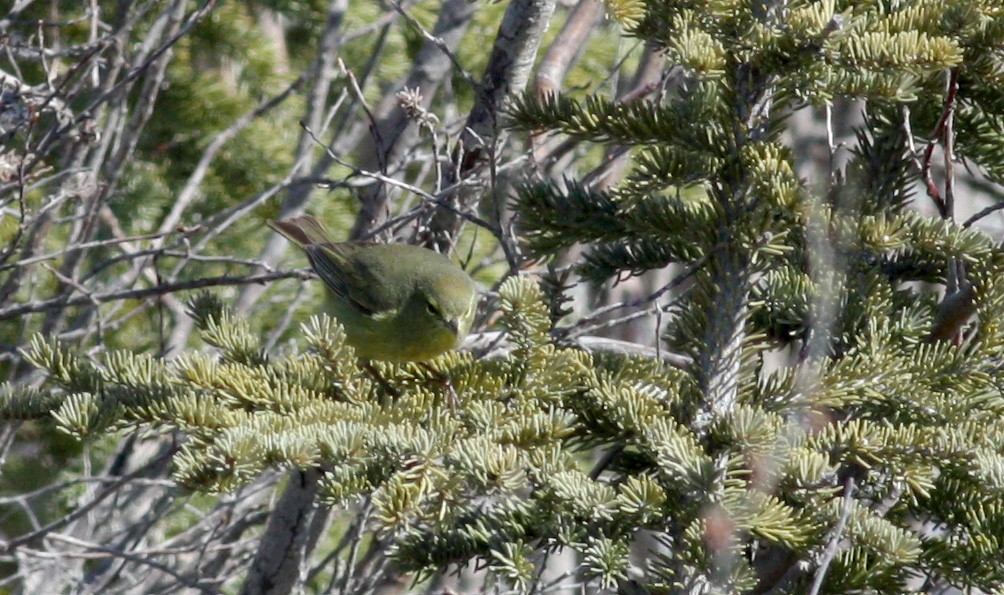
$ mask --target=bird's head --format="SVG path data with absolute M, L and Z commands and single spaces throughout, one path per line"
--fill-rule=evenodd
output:
M 418 285 L 416 295 L 424 317 L 450 332 L 458 346 L 469 332 L 472 324 L 478 300 L 478 295 L 474 284 L 466 274 L 458 270 L 456 274 L 445 273 L 437 275 Z

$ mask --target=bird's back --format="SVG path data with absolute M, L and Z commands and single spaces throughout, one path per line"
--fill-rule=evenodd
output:
M 462 283 L 465 289 L 471 282 L 460 267 L 441 254 L 421 247 L 403 244 L 381 244 L 347 242 L 329 245 L 340 255 L 339 261 L 353 277 L 353 286 L 364 288 L 370 300 L 382 310 L 389 309 L 406 301 L 415 290 L 434 283 L 441 279 L 447 279 L 453 283 Z

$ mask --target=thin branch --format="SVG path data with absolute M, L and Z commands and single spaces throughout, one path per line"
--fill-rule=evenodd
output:
M 459 188 L 475 185 L 469 181 L 462 180 L 443 190 L 438 195 L 434 195 L 416 186 L 377 172 L 367 171 L 354 166 L 335 155 L 328 150 L 330 159 L 352 170 L 354 175 L 382 182 L 405 190 L 421 197 L 427 201 L 449 210 L 458 216 L 489 231 L 500 241 L 502 240 L 501 231 L 486 220 L 459 209 L 447 202 L 441 197 L 449 194 Z M 314 183 L 325 184 L 329 189 L 341 186 L 352 187 L 356 185 L 344 180 L 315 179 Z M 310 129 L 303 126 L 306 131 L 319 145 L 324 146 Z
M 973 215 L 963 223 L 963 227 L 967 228 L 984 218 L 1000 210 L 1004 209 L 1004 201 L 1000 201 L 983 209 L 977 213 Z
M 679 287 L 693 276 L 704 266 L 708 259 L 707 255 L 700 258 L 671 280 L 654 292 L 640 298 L 611 304 L 596 310 L 589 315 L 579 320 L 572 326 L 554 330 L 555 336 L 559 338 L 570 336 L 595 330 L 596 326 L 591 324 L 599 320 L 606 315 L 619 309 L 631 309 L 657 301 L 667 293 Z M 665 305 L 659 308 L 664 309 Z
M 299 89 L 306 79 L 308 73 L 304 73 L 280 92 L 267 100 L 263 100 L 250 111 L 237 119 L 221 132 L 217 133 L 213 141 L 203 152 L 193 171 L 178 194 L 170 211 L 162 221 L 156 233 L 166 235 L 179 224 L 184 212 L 198 195 L 198 190 L 209 170 L 210 166 L 224 146 L 250 124 L 279 105 Z
M 166 565 L 150 559 L 145 556 L 154 554 L 147 553 L 141 554 L 108 547 L 100 544 L 89 542 L 65 535 L 57 534 L 49 534 L 47 538 L 103 553 L 107 557 L 114 557 L 148 566 L 170 576 L 187 587 L 203 593 L 218 593 L 217 589 L 208 587 L 198 580 L 182 575 Z M 73 554 L 65 552 L 61 552 L 55 555 L 59 558 Z M 172 552 L 162 552 L 167 554 Z
M 65 299 L 59 298 L 0 309 L 0 320 L 7 320 L 28 314 L 48 311 L 58 308 L 63 308 L 128 299 L 137 299 L 208 287 L 225 286 L 238 286 L 252 284 L 262 284 L 281 279 L 295 278 L 305 280 L 311 278 L 306 270 L 296 270 L 245 276 L 225 276 L 209 277 L 164 284 L 148 288 L 101 293 L 83 297 Z
M 37 263 L 62 257 L 70 252 L 117 245 L 140 241 L 158 239 L 177 234 L 187 235 L 204 230 L 203 226 L 194 226 L 196 227 L 174 229 L 163 232 L 92 241 L 68 246 L 59 251 L 20 260 L 0 267 L 0 271 L 14 268 L 18 268 Z
M 68 525 L 77 519 L 87 514 L 108 497 L 119 493 L 119 488 L 173 456 L 179 447 L 174 446 L 166 450 L 151 461 L 111 483 L 90 501 L 58 519 L 38 529 L 6 542 L 0 542 L 0 553 L 9 553 L 50 533 Z
M 837 523 L 830 537 L 811 586 L 808 595 L 818 595 L 829 567 L 838 552 L 844 529 L 853 509 L 854 501 L 855 483 L 853 478 L 848 478 L 845 485 L 842 511 Z
M 934 180 L 931 165 L 935 148 L 944 135 L 949 122 L 953 116 L 955 108 L 958 90 L 958 68 L 953 68 L 950 73 L 950 78 L 943 111 L 927 144 L 921 161 L 922 167 L 922 176 L 928 195 L 938 209 L 941 218 L 949 218 L 950 214 L 946 200 L 942 197 Z
M 338 58 L 337 63 L 340 70 L 346 77 L 350 84 L 349 88 L 358 105 L 362 108 L 368 120 L 371 133 L 375 138 L 378 146 L 384 146 L 379 125 L 364 97 L 362 90 L 353 72 L 347 68 L 342 59 Z M 309 127 L 306 123 L 301 122 L 301 127 L 308 132 L 313 140 L 322 146 L 328 147 L 319 142 L 315 136 L 310 132 Z M 381 171 L 386 171 L 386 163 L 382 155 L 378 153 L 379 163 L 379 167 Z
M 427 41 L 436 46 L 450 61 L 453 65 L 456 72 L 474 89 L 478 89 L 478 83 L 474 78 L 463 66 L 446 40 L 433 34 L 428 31 L 402 7 L 400 3 L 392 0 L 391 5 L 409 24 L 414 29 Z
M 958 80 L 959 73 L 957 67 L 949 72 L 947 84 L 947 97 L 945 103 L 943 151 L 943 157 L 945 172 L 945 185 L 944 202 L 947 218 L 954 219 L 955 209 L 955 198 L 954 187 L 955 183 L 954 164 L 955 153 L 954 148 L 954 116 L 959 85 Z

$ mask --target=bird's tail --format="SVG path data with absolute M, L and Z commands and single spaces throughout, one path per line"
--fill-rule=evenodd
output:
M 331 243 L 323 227 L 314 217 L 305 215 L 283 220 L 267 220 L 267 225 L 301 247 Z

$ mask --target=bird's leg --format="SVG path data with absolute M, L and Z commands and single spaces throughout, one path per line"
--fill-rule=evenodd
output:
M 441 383 L 444 389 L 445 397 L 445 401 L 448 407 L 452 411 L 456 411 L 459 401 L 458 396 L 452 383 L 452 380 L 450 376 L 439 371 L 434 368 L 426 362 L 419 362 L 420 365 L 432 374 L 437 382 Z
M 384 391 L 393 401 L 397 401 L 400 396 L 400 392 L 385 379 L 382 376 L 372 365 L 369 360 L 361 360 L 362 366 L 367 372 L 381 387 Z M 383 398 L 380 401 L 381 406 L 388 406 L 392 403 Z

